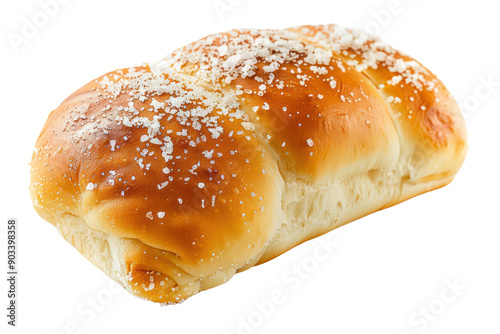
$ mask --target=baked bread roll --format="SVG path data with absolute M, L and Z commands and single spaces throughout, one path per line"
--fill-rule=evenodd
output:
M 235 30 L 209 36 L 176 50 L 156 64 L 116 70 L 88 83 L 70 96 L 50 114 L 36 144 L 31 165 L 31 194 L 34 207 L 41 217 L 57 227 L 62 236 L 90 261 L 136 296 L 160 303 L 177 303 L 197 293 L 228 281 L 234 274 L 271 259 L 301 243 L 371 213 L 448 184 L 460 168 L 467 150 L 465 125 L 457 104 L 440 80 L 418 62 L 367 33 L 334 25 L 297 27 L 283 30 Z

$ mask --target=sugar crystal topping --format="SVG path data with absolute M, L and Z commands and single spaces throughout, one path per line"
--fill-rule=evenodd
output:
M 185 147 L 176 147 L 174 138 L 184 137 L 189 147 L 195 147 L 209 138 L 216 140 L 224 133 L 231 138 L 243 135 L 249 142 L 260 136 L 247 112 L 271 112 L 272 106 L 267 100 L 261 105 L 242 108 L 246 95 L 253 94 L 264 97 L 273 86 L 283 91 L 288 84 L 279 79 L 278 70 L 285 69 L 297 76 L 301 85 L 307 86 L 311 76 L 302 70 L 307 67 L 312 74 L 324 76 L 332 90 L 339 90 L 340 78 L 331 75 L 330 69 L 335 67 L 344 72 L 348 69 L 364 72 L 383 66 L 395 75 L 379 87 L 407 84 L 418 90 L 435 88 L 436 80 L 426 80 L 427 70 L 414 60 L 407 58 L 376 37 L 367 33 L 334 25 L 312 27 L 302 27 L 286 30 L 240 29 L 212 35 L 174 51 L 156 64 L 119 70 L 103 77 L 97 83 L 101 99 L 106 101 L 99 116 L 86 117 L 87 106 L 74 108 L 67 115 L 66 129 L 74 129 L 72 140 L 77 143 L 82 139 L 98 133 L 109 135 L 108 146 L 109 153 L 119 151 L 122 144 L 136 138 L 122 132 L 115 139 L 110 129 L 114 126 L 144 129 L 140 137 L 134 162 L 144 174 L 151 169 L 153 163 L 160 164 L 164 179 L 158 180 L 157 188 L 161 191 L 171 187 L 176 168 L 172 163 L 177 159 L 183 159 L 188 151 Z M 211 164 L 222 154 L 217 147 L 204 150 L 199 159 L 188 171 L 197 176 L 201 159 L 205 159 Z M 257 89 L 253 90 L 234 84 L 234 80 L 243 79 L 255 80 Z M 346 92 L 338 96 L 345 104 L 357 100 Z M 196 181 L 191 186 L 196 189 L 208 189 L 210 180 L 205 183 Z M 210 194 L 203 206 L 214 206 L 217 200 Z M 86 190 L 95 190 L 100 184 L 88 180 Z M 146 212 L 146 217 L 153 220 L 155 215 L 163 217 L 163 213 Z M 89 144 L 82 148 L 83 155 L 96 148 Z M 222 121 L 221 117 L 228 118 L 233 123 L 230 128 Z M 176 123 L 176 130 L 165 127 L 165 123 Z M 161 157 L 157 156 L 151 147 L 160 147 Z M 313 138 L 308 138 L 306 143 L 311 149 L 314 145 Z M 392 96 L 391 103 L 401 103 L 401 98 Z M 261 140 L 270 141 L 272 136 L 264 133 Z M 118 180 L 108 179 L 107 186 L 117 184 Z M 320 100 L 324 98 L 325 93 L 315 95 Z M 239 150 L 232 150 L 231 155 L 237 155 Z M 286 141 L 278 143 L 285 149 Z M 201 130 L 207 130 L 209 134 L 202 135 Z M 189 177 L 185 177 L 184 182 L 192 182 Z M 232 175 L 221 175 L 221 180 Z M 125 196 L 127 191 L 121 191 L 121 196 Z

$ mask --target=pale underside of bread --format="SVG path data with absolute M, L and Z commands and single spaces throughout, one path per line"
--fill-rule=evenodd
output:
M 453 180 L 453 175 L 440 175 L 422 180 L 411 180 L 408 173 L 402 175 L 397 173 L 372 170 L 365 174 L 351 177 L 318 187 L 301 180 L 287 182 L 282 196 L 281 211 L 276 223 L 278 227 L 274 235 L 260 253 L 243 267 L 219 271 L 207 276 L 199 277 L 191 276 L 178 267 L 184 279 L 143 268 L 146 282 L 130 284 L 130 270 L 125 261 L 127 249 L 138 247 L 150 251 L 150 247 L 135 239 L 126 239 L 91 229 L 79 217 L 69 214 L 59 217 L 55 224 L 62 236 L 84 256 L 104 272 L 132 293 L 138 294 L 139 290 L 155 289 L 155 301 L 162 303 L 164 299 L 171 303 L 180 301 L 199 292 L 227 282 L 236 272 L 240 272 L 267 261 L 310 239 L 320 236 L 332 230 L 369 214 L 396 204 L 415 196 L 444 186 Z M 155 286 L 149 286 L 153 282 Z
M 448 184 L 459 170 L 467 150 L 465 125 L 457 105 L 442 83 L 430 72 L 413 59 L 391 48 L 375 37 L 333 26 L 299 27 L 281 31 L 236 31 L 210 36 L 178 50 L 157 65 L 117 70 L 87 84 L 64 101 L 50 116 L 38 140 L 33 158 L 31 192 L 35 208 L 42 217 L 57 227 L 65 239 L 90 261 L 136 296 L 161 303 L 178 303 L 199 292 L 226 282 L 235 274 L 276 257 L 299 244 L 369 214 Z M 193 109 L 210 120 L 194 129 Z M 284 44 L 290 53 L 277 65 Z M 245 64 L 238 62 L 244 53 L 250 54 Z M 269 62 L 261 53 L 271 53 Z M 168 119 L 168 108 L 174 110 Z

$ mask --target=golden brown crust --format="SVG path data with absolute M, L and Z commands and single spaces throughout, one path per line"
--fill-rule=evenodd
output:
M 65 212 L 80 216 L 91 229 L 124 238 L 137 239 L 143 243 L 128 250 L 124 256 L 128 271 L 133 275 L 132 284 L 142 280 L 145 272 L 165 270 L 148 254 L 156 254 L 158 249 L 176 255 L 175 265 L 195 276 L 210 275 L 227 266 L 234 267 L 234 271 L 260 252 L 272 231 L 271 221 L 279 204 L 276 178 L 277 168 L 253 133 L 242 126 L 242 121 L 228 115 L 219 114 L 217 120 L 226 129 L 214 139 L 209 127 L 188 128 L 175 119 L 162 118 L 158 121 L 164 131 L 169 131 L 173 148 L 170 160 L 166 163 L 161 146 L 154 141 L 141 141 L 148 132 L 146 127 L 125 126 L 116 120 L 124 114 L 117 109 L 128 104 L 128 89 L 121 91 L 117 99 L 109 101 L 98 88 L 101 78 L 90 83 L 67 99 L 49 117 L 45 129 L 40 135 L 32 163 L 32 192 L 37 210 L 49 221 Z M 165 101 L 174 96 L 170 94 L 158 94 L 151 98 L 134 101 L 134 108 L 141 110 L 140 117 L 152 118 L 158 114 L 149 110 L 152 100 Z M 151 299 L 151 292 L 136 290 L 136 294 Z M 208 159 L 203 152 L 215 150 Z M 192 104 L 186 104 L 186 109 L 194 108 Z M 185 130 L 186 135 L 174 135 Z M 146 245 L 156 247 L 146 250 Z M 171 170 L 165 175 L 164 168 Z M 106 74 L 111 77 L 117 72 Z
M 360 32 L 332 25 L 300 27 L 284 30 L 237 30 L 210 36 L 177 50 L 157 64 L 113 71 L 89 83 L 67 98 L 49 117 L 38 139 L 33 157 L 30 189 L 36 210 L 45 219 L 57 226 L 65 238 L 90 260 L 137 296 L 159 302 L 179 302 L 197 292 L 225 282 L 235 273 L 276 256 L 300 243 L 362 216 L 449 183 L 464 160 L 466 149 L 466 130 L 456 103 L 441 82 L 419 63 L 377 39 Z
M 432 73 L 411 57 L 391 48 L 375 39 L 369 40 L 362 44 L 354 43 L 346 45 L 338 54 L 346 64 L 350 64 L 368 78 L 388 105 L 387 109 L 399 135 L 402 158 L 412 159 L 416 152 L 419 156 L 413 159 L 423 159 L 441 156 L 442 160 L 433 162 L 439 165 L 428 166 L 433 169 L 441 168 L 451 160 L 457 159 L 456 166 L 460 166 L 465 156 L 467 143 L 467 135 L 462 115 L 454 99 L 438 78 Z M 319 43 L 322 47 L 334 45 L 337 37 L 322 39 L 325 35 L 329 36 L 338 34 L 333 26 L 309 26 L 293 29 L 301 34 L 312 43 Z M 434 173 L 430 170 L 422 168 L 421 173 Z M 458 170 L 454 168 L 448 172 L 455 174 Z

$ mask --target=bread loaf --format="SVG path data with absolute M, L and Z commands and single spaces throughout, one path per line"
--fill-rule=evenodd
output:
M 228 281 L 234 274 L 271 259 L 301 243 L 371 213 L 448 184 L 460 168 L 467 150 L 465 125 L 457 104 L 442 83 L 420 63 L 367 33 L 334 25 L 305 26 L 282 30 L 235 30 L 209 36 L 174 51 L 158 63 L 116 70 L 88 83 L 70 96 L 50 114 L 36 144 L 31 165 L 31 194 L 34 207 L 40 216 L 57 227 L 62 236 L 90 261 L 136 296 L 160 303 L 177 303 L 197 293 Z

